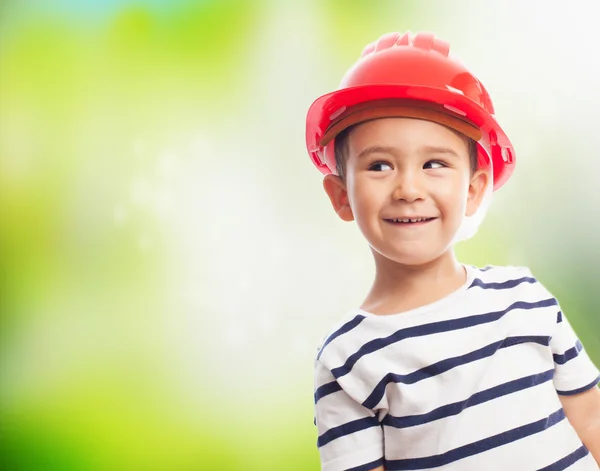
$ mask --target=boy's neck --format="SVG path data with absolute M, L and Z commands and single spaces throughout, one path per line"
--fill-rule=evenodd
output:
M 466 275 L 464 267 L 458 262 L 453 251 L 450 249 L 440 257 L 424 265 L 414 266 L 401 265 L 384 257 L 373 250 L 376 268 L 376 276 L 372 287 L 367 297 L 361 306 L 363 310 L 379 315 L 393 314 L 410 310 L 432 303 L 441 299 L 459 289 L 466 282 Z

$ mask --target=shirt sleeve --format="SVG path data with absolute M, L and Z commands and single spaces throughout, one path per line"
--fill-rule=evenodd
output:
M 555 366 L 554 383 L 555 388 L 558 394 L 566 396 L 581 393 L 595 387 L 600 381 L 600 375 L 598 369 L 591 360 L 587 354 L 583 346 L 562 311 L 558 311 L 555 329 L 551 339 L 550 344 Z
M 368 471 L 379 466 L 383 465 L 383 434 L 381 426 L 375 413 L 355 400 L 343 390 L 333 375 L 320 361 L 315 360 L 315 422 L 318 432 L 318 445 L 321 461 L 322 471 Z

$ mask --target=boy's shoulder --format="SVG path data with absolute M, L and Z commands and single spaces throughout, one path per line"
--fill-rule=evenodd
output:
M 476 277 L 480 279 L 484 279 L 487 281 L 507 279 L 506 280 L 518 277 L 527 277 L 534 278 L 529 268 L 524 266 L 501 265 L 487 265 L 483 267 L 469 266 L 474 272 Z
M 326 331 L 326 334 L 320 339 L 316 353 L 316 360 L 319 360 L 323 351 L 328 344 L 337 338 L 355 329 L 366 317 L 361 313 L 359 309 L 354 309 L 353 311 L 347 312 L 342 316 L 333 322 Z
M 467 269 L 470 273 L 471 280 L 469 288 L 473 288 L 478 287 L 492 289 L 509 290 L 513 288 L 521 287 L 520 291 L 529 287 L 538 290 L 545 290 L 543 286 L 532 273 L 528 267 L 507 265 L 503 266 L 491 265 L 487 265 L 481 268 L 469 265 L 468 264 Z
M 493 299 L 497 302 L 515 301 L 532 302 L 536 300 L 544 303 L 549 302 L 557 302 L 551 292 L 533 275 L 531 270 L 527 267 L 521 266 L 502 266 L 488 265 L 482 268 L 467 266 L 471 273 L 471 280 L 469 286 L 469 291 L 476 295 L 477 302 L 485 301 L 489 299 Z

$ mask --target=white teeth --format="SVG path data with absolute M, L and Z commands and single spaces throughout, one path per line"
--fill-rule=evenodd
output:
M 429 218 L 405 218 L 401 219 L 400 218 L 396 219 L 393 219 L 394 222 L 399 223 L 411 223 L 425 221 Z

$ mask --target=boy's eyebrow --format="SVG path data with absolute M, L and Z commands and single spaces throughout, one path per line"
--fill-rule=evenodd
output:
M 398 151 L 396 148 L 388 146 L 373 145 L 367 147 L 360 152 L 357 157 L 358 159 L 372 153 L 381 153 L 394 154 Z M 456 157 L 459 157 L 459 154 L 453 149 L 449 147 L 437 146 L 429 146 L 424 146 L 420 149 L 422 153 L 427 154 L 445 154 Z
M 456 151 L 451 148 L 447 147 L 435 146 L 423 146 L 422 149 L 423 153 L 434 154 L 447 154 L 452 156 L 459 157 L 459 155 Z
M 383 153 L 394 154 L 396 149 L 394 147 L 374 145 L 373 146 L 369 146 L 364 149 L 358 154 L 357 158 L 360 159 L 360 158 L 372 153 Z

